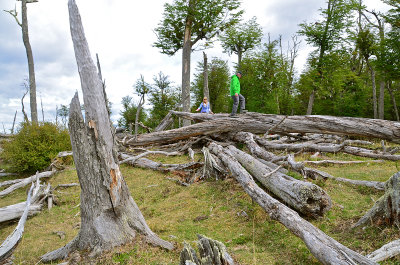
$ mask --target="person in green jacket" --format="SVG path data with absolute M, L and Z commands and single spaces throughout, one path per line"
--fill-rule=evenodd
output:
M 230 117 L 237 117 L 237 110 L 240 102 L 240 113 L 244 113 L 248 111 L 246 110 L 245 109 L 245 98 L 240 93 L 240 82 L 239 80 L 242 76 L 242 74 L 239 70 L 236 74 L 231 77 L 230 90 L 230 94 L 233 100 L 232 113 L 231 111 Z

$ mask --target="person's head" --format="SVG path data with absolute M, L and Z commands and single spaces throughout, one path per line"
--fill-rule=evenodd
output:
M 203 99 L 203 103 L 204 101 L 206 104 L 207 100 L 207 97 L 204 97 Z
M 235 74 L 240 78 L 242 77 L 242 72 L 239 71 Z

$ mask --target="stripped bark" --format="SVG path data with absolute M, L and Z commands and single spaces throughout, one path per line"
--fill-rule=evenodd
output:
M 121 173 L 118 163 L 118 156 L 104 97 L 102 82 L 98 76 L 96 67 L 91 57 L 87 41 L 85 37 L 79 12 L 74 0 L 68 0 L 71 35 L 80 76 L 85 108 L 85 121 L 82 114 L 77 92 L 71 102 L 69 118 L 69 128 L 74 159 L 81 188 L 81 201 L 80 205 L 81 221 L 81 227 L 77 236 L 65 246 L 42 256 L 42 261 L 47 262 L 58 259 L 63 259 L 71 252 L 75 250 L 88 250 L 92 256 L 99 255 L 104 251 L 131 241 L 136 236 L 136 232 L 140 232 L 148 243 L 168 249 L 174 248 L 172 244 L 159 238 L 148 226 L 141 212 L 131 196 L 127 185 Z
M 16 183 L 5 189 L 1 191 L 0 192 L 0 198 L 5 196 L 9 194 L 13 191 L 19 188 L 24 187 L 29 184 L 41 178 L 45 178 L 53 176 L 56 172 L 57 171 L 46 171 L 44 172 L 38 173 L 30 177 L 23 179 L 19 182 Z
M 277 124 L 280 123 L 277 127 L 270 131 L 270 133 L 316 133 L 340 135 L 368 137 L 373 138 L 383 139 L 395 142 L 400 142 L 400 122 L 375 119 L 348 117 L 340 117 L 317 115 L 295 116 L 288 116 L 269 114 L 264 114 L 251 112 L 242 115 L 237 119 L 233 119 L 235 124 L 240 127 L 234 131 L 237 131 L 248 125 L 243 131 L 258 133 L 264 133 Z M 219 119 L 225 119 L 230 114 L 203 115 L 205 114 L 182 112 L 172 111 L 172 113 L 178 116 L 197 121 L 216 121 Z
M 41 185 L 37 179 L 35 188 L 33 192 L 29 208 L 28 215 L 32 216 L 40 212 L 43 206 L 43 201 L 51 195 L 50 186 L 46 187 Z M 0 223 L 6 222 L 20 218 L 23 214 L 26 208 L 27 202 L 22 202 L 16 204 L 7 206 L 0 209 Z
M 27 219 L 30 206 L 32 193 L 34 189 L 34 185 L 32 182 L 32 185 L 29 191 L 27 196 L 27 200 L 25 204 L 25 208 L 16 228 L 15 229 L 5 240 L 1 245 L 0 248 L 0 264 L 6 263 L 7 259 L 9 259 L 16 248 L 22 237 L 22 235 L 24 231 L 24 226 Z
M 180 256 L 180 265 L 186 265 L 190 264 L 201 265 L 209 265 L 213 264 L 218 265 L 234 265 L 234 261 L 227 251 L 227 250 L 224 244 L 216 240 L 207 237 L 203 235 L 197 234 L 198 239 L 197 244 L 199 251 L 200 257 L 198 257 L 195 251 L 191 246 L 186 243 L 185 244 Z
M 336 153 L 340 152 L 347 153 L 352 155 L 371 158 L 388 160 L 395 161 L 400 161 L 400 155 L 395 155 L 387 152 L 383 152 L 357 147 L 350 146 L 346 146 L 346 141 L 341 144 L 316 144 L 308 142 L 295 144 L 291 143 L 290 144 L 284 143 L 275 143 L 271 141 L 268 141 L 260 137 L 256 137 L 257 142 L 261 145 L 268 150 L 282 150 L 294 152 L 300 152 L 298 151 L 309 152 L 317 152 Z
M 332 207 L 331 199 L 325 191 L 316 185 L 311 183 L 298 180 L 276 171 L 275 173 L 270 174 L 273 170 L 252 157 L 251 155 L 239 150 L 233 146 L 228 146 L 227 149 L 248 172 L 260 182 L 277 197 L 293 209 L 306 216 L 310 216 L 316 218 L 321 216 Z
M 399 239 L 386 244 L 377 250 L 367 255 L 368 258 L 376 262 L 382 261 L 387 259 L 391 258 L 400 254 L 400 239 Z
M 314 161 L 306 160 L 308 161 L 303 161 L 304 164 L 308 164 L 321 166 L 332 165 L 342 165 L 361 164 L 378 163 L 382 163 L 385 161 L 383 160 L 366 160 L 360 161 L 362 160 L 356 161 L 349 161 L 331 160 L 324 160 Z
M 377 200 L 373 206 L 353 227 L 357 227 L 368 224 L 368 223 L 380 225 L 395 225 L 400 228 L 400 172 L 396 172 L 388 181 L 385 182 L 385 193 L 382 197 Z
M 302 239 L 312 254 L 323 264 L 377 264 L 377 263 L 344 246 L 315 227 L 310 223 L 300 217 L 297 213 L 270 196 L 257 185 L 251 176 L 237 161 L 228 151 L 215 143 L 209 145 L 211 152 L 220 157 L 223 162 L 250 197 L 252 198 L 270 215 L 271 219 L 276 220 L 282 224 L 287 228 L 295 235 Z

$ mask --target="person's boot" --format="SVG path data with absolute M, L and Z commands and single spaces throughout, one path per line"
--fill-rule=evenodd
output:
M 242 114 L 245 114 L 249 111 L 245 109 L 241 109 L 243 110 L 240 110 L 241 115 Z
M 236 114 L 232 114 L 232 113 L 228 116 L 231 118 L 237 118 L 240 117 Z

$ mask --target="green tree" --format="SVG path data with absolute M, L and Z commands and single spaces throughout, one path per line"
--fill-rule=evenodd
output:
M 150 84 L 146 83 L 142 74 L 141 76 L 136 82 L 134 86 L 135 92 L 137 93 L 140 98 L 139 103 L 138 102 L 135 118 L 135 136 L 136 138 L 138 133 L 138 129 L 140 118 L 140 114 L 143 106 L 145 102 L 145 98 L 148 93 L 150 92 L 151 88 Z
M 121 102 L 123 109 L 120 113 L 121 117 L 118 121 L 118 126 L 125 129 L 130 129 L 128 130 L 132 131 L 132 126 L 134 125 L 136 117 L 137 109 L 137 104 L 134 103 L 132 97 L 128 95 L 128 96 L 123 97 Z M 139 120 L 146 120 L 146 113 L 144 112 L 140 112 Z
M 315 95 L 322 85 L 325 71 L 324 72 L 325 56 L 337 48 L 339 44 L 341 44 L 343 39 L 346 35 L 344 34 L 346 29 L 348 29 L 351 23 L 350 17 L 353 6 L 353 2 L 349 0 L 327 0 L 327 9 L 321 9 L 322 20 L 308 23 L 303 23 L 299 25 L 302 28 L 297 32 L 301 35 L 305 36 L 307 43 L 312 45 L 317 48 L 318 54 L 313 61 L 312 67 L 316 69 L 315 79 L 312 85 L 313 85 L 309 98 L 307 111 L 307 115 L 313 114 L 312 113 Z
M 230 80 L 229 75 L 229 68 L 227 62 L 221 59 L 217 58 L 213 58 L 208 68 L 208 83 L 210 90 L 209 97 L 209 101 L 211 105 L 211 108 L 214 113 L 222 112 L 225 113 L 229 112 L 230 105 L 229 88 L 229 84 Z M 193 108 L 197 108 L 201 101 L 202 103 L 203 95 L 204 82 L 203 73 L 204 64 L 199 61 L 193 84 L 194 99 L 195 99 Z
M 61 119 L 61 120 L 64 127 L 68 126 L 66 124 L 69 114 L 69 107 L 65 105 L 61 105 L 60 109 L 57 109 L 57 111 L 56 115 L 62 118 Z
M 211 44 L 215 36 L 223 31 L 230 26 L 237 23 L 243 11 L 237 11 L 240 5 L 240 1 L 230 0 L 174 0 L 173 4 L 166 3 L 164 7 L 163 19 L 155 30 L 158 39 L 153 45 L 160 49 L 163 54 L 174 55 L 178 50 L 182 49 L 182 89 L 181 98 L 183 111 L 190 111 L 190 62 L 192 47 L 201 40 L 204 40 L 203 46 L 207 47 Z M 190 121 L 184 119 L 183 126 L 189 125 Z
M 154 84 L 149 96 L 149 101 L 152 106 L 150 112 L 150 116 L 147 122 L 148 125 L 153 128 L 157 126 L 161 121 L 168 113 L 169 111 L 173 109 L 178 105 L 179 101 L 179 93 L 177 88 L 171 86 L 172 82 L 168 80 L 170 76 L 164 75 L 161 71 L 157 75 L 153 77 Z
M 222 34 L 221 34 L 220 38 L 224 52 L 230 54 L 235 53 L 238 57 L 238 64 L 237 68 L 240 69 L 241 62 L 243 54 L 247 51 L 253 49 L 258 46 L 261 42 L 262 36 L 263 35 L 261 26 L 257 22 L 255 17 L 244 23 L 240 23 L 239 25 L 235 25 L 230 27 Z

